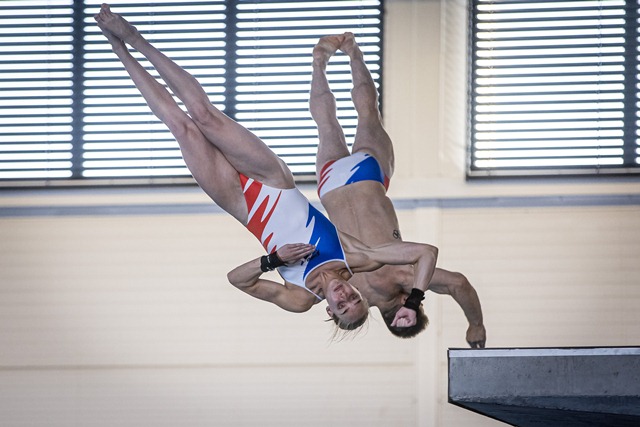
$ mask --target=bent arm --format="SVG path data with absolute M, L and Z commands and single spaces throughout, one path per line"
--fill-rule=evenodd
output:
M 260 278 L 262 274 L 260 258 L 257 258 L 241 265 L 229 272 L 227 276 L 230 283 L 242 291 L 256 298 L 270 302 L 285 310 L 293 312 L 304 312 L 309 310 L 316 301 L 313 295 L 301 287 L 285 283 L 284 285 L 270 280 Z
M 347 253 L 347 261 L 353 272 L 365 272 L 375 270 L 386 264 L 397 265 L 414 265 L 414 273 L 413 287 L 426 291 L 435 272 L 438 253 L 437 247 L 431 245 L 411 242 L 395 242 L 373 248 L 368 247 L 353 237 L 341 233 L 341 239 Z
M 484 348 L 486 341 L 486 331 L 483 322 L 483 315 L 480 301 L 477 293 L 475 289 L 463 274 L 440 269 L 436 269 L 429 288 L 432 291 L 439 294 L 449 295 L 456 301 L 463 311 L 469 325 L 467 332 L 467 341 L 471 347 L 477 347 Z

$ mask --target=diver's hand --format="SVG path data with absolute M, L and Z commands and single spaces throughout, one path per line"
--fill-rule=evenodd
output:
M 302 243 L 296 243 L 294 244 L 287 244 L 283 246 L 276 251 L 278 257 L 286 264 L 295 263 L 311 255 L 315 250 L 315 245 Z
M 466 340 L 471 348 L 484 348 L 486 341 L 486 331 L 484 325 L 480 325 L 478 326 L 474 325 L 470 325 L 467 331 L 466 336 Z
M 400 328 L 414 326 L 417 320 L 417 314 L 415 310 L 402 306 L 397 312 L 391 326 Z

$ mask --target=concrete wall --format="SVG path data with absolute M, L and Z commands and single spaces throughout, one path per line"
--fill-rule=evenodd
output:
M 375 309 L 366 334 L 340 343 L 328 343 L 331 331 L 321 306 L 305 314 L 288 313 L 244 295 L 226 282 L 227 270 L 262 253 L 258 242 L 230 217 L 215 210 L 197 188 L 0 192 L 0 420 L 7 426 L 326 426 L 491 426 L 499 424 L 446 403 L 446 348 L 465 346 L 465 318 L 452 299 L 431 295 L 426 302 L 432 325 L 420 338 L 403 342 L 387 334 Z M 639 321 L 640 185 L 632 180 L 538 180 L 466 182 L 465 177 L 465 3 L 460 0 L 388 0 L 385 27 L 385 123 L 396 145 L 397 171 L 389 192 L 397 203 L 404 238 L 439 245 L 442 267 L 464 272 L 479 291 L 485 313 L 489 347 L 631 345 L 640 341 Z M 304 190 L 313 199 L 312 187 Z

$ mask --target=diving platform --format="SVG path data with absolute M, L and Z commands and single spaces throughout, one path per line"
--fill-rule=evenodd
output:
M 448 399 L 450 403 L 514 426 L 525 427 L 578 427 L 595 426 L 640 427 L 640 347 L 592 347 L 588 348 L 506 348 L 484 349 L 448 349 L 449 386 Z

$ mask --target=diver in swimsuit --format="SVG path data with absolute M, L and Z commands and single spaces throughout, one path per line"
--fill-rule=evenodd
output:
M 435 269 L 438 249 L 430 245 L 401 242 L 392 245 L 368 246 L 351 236 L 338 232 L 340 251 L 334 243 L 329 253 L 323 253 L 326 239 L 335 241 L 336 231 L 320 213 L 311 209 L 309 202 L 297 191 L 291 170 L 258 137 L 213 106 L 197 80 L 150 44 L 135 28 L 119 15 L 112 13 L 108 5 L 103 5 L 95 19 L 114 51 L 153 112 L 169 129 L 179 144 L 183 158 L 194 178 L 206 194 L 219 206 L 252 231 L 271 252 L 253 259 L 231 270 L 227 276 L 232 285 L 252 296 L 275 304 L 288 311 L 304 312 L 323 299 L 327 301 L 327 312 L 342 329 L 353 329 L 363 325 L 368 315 L 368 304 L 348 281 L 353 272 L 372 271 L 386 264 L 406 264 L 414 267 L 416 284 L 429 282 Z M 185 104 L 187 114 L 180 108 L 167 89 L 154 78 L 129 52 L 125 43 L 147 58 L 177 97 Z M 262 273 L 284 266 L 284 284 L 263 278 Z M 307 264 L 300 275 L 300 269 L 291 277 L 296 283 L 287 280 L 287 268 L 301 262 Z M 289 232 L 284 232 L 283 221 L 292 216 L 297 217 L 296 224 Z M 301 238 L 306 232 L 311 232 L 310 238 Z M 272 227 L 265 236 L 263 227 Z M 269 212 L 275 208 L 278 215 Z
M 362 53 L 351 33 L 344 33 L 339 46 L 319 42 L 314 51 L 313 76 L 309 108 L 318 127 L 320 142 L 316 161 L 319 197 L 331 220 L 340 230 L 357 238 L 368 245 L 381 245 L 402 241 L 397 217 L 393 204 L 386 194 L 394 166 L 393 144 L 383 126 L 378 107 L 378 94 Z M 462 308 L 469 323 L 466 338 L 471 347 L 484 347 L 487 338 L 478 294 L 464 275 L 437 268 L 430 282 L 414 290 L 414 270 L 409 266 L 387 265 L 375 271 L 356 274 L 350 279 L 372 306 L 378 307 L 390 331 L 400 337 L 413 337 L 425 329 L 428 321 L 421 304 L 405 303 L 414 293 L 429 290 L 437 293 L 451 295 Z M 350 153 L 336 115 L 336 103 L 325 74 L 327 62 L 338 48 L 349 56 L 353 81 L 352 98 L 358 114 L 358 123 L 354 144 Z M 398 319 L 406 319 L 404 326 Z
M 315 251 L 304 259 L 277 267 L 279 274 L 287 281 L 306 289 L 305 280 L 312 271 L 326 263 L 334 261 L 342 262 L 348 268 L 345 255 L 336 228 L 322 213 L 312 206 L 297 188 L 287 189 L 279 189 L 270 187 L 240 174 L 240 179 L 248 211 L 247 229 L 261 242 L 267 253 L 272 254 L 289 242 L 303 242 L 315 246 Z

